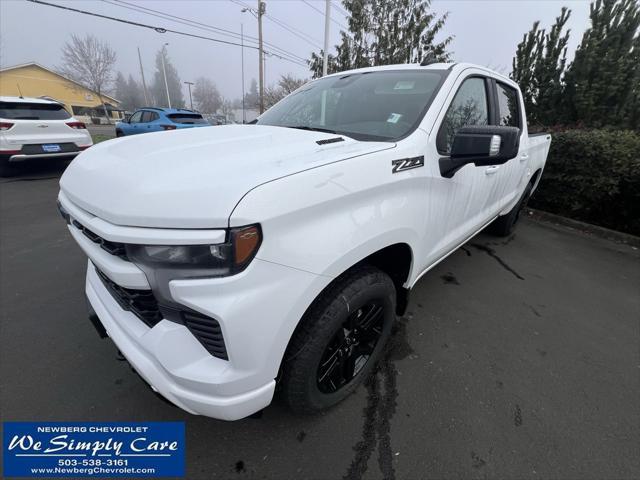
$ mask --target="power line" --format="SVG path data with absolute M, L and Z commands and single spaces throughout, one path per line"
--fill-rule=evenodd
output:
M 339 1 L 335 0 L 331 0 L 332 5 L 336 8 L 336 10 L 347 18 L 351 15 L 345 11 L 340 5 Z
M 297 33 L 294 28 L 290 26 L 284 22 L 268 14 L 264 14 L 264 16 L 284 29 L 288 31 L 292 34 L 308 43 L 316 48 L 323 48 L 318 45 L 318 41 L 309 36 L 305 34 Z
M 305 32 L 292 26 L 281 20 L 271 15 L 265 13 L 264 16 L 279 26 L 295 36 L 303 40 L 311 45 L 316 48 L 321 48 L 318 40 L 312 37 Z M 252 13 L 254 9 L 245 3 L 239 0 L 229 0 L 232 2 L 242 7 L 248 11 Z
M 96 17 L 118 22 L 130 25 L 153 30 L 159 33 L 170 33 L 229 45 L 244 47 L 242 44 L 233 42 L 176 30 L 159 27 L 110 16 L 88 11 L 50 3 L 40 0 L 26 0 L 29 2 L 83 14 Z M 267 52 L 272 56 L 298 65 L 307 67 L 307 64 L 282 56 L 273 52 Z M 251 48 L 257 50 L 258 47 L 248 45 L 244 48 Z
M 186 18 L 174 15 L 164 12 L 139 5 L 132 4 L 123 0 L 116 0 L 117 4 L 110 0 L 102 0 L 103 2 L 108 3 L 149 15 L 204 30 L 209 30 L 219 34 L 237 39 L 241 38 L 240 34 L 232 31 Z M 306 58 L 302 57 L 269 42 L 263 42 L 268 46 L 277 51 L 294 59 L 306 62 Z M 257 43 L 257 38 L 249 35 L 244 35 L 244 39 L 248 39 L 253 43 Z
M 307 1 L 306 0 L 302 0 L 302 2 L 311 8 L 324 17 L 325 15 L 323 12 Z M 330 16 L 330 20 L 342 28 L 348 31 L 348 27 L 345 26 L 331 17 Z

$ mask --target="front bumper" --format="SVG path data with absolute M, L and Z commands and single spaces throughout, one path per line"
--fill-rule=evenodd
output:
M 271 402 L 275 387 L 275 379 L 253 389 L 233 395 L 225 395 L 219 392 L 230 372 L 228 362 L 211 356 L 188 330 L 185 326 L 165 320 L 150 329 L 131 313 L 122 310 L 101 282 L 94 268 L 90 263 L 87 273 L 86 293 L 90 303 L 109 336 L 139 375 L 157 392 L 179 407 L 191 413 L 227 420 L 234 420 L 246 417 L 264 408 Z

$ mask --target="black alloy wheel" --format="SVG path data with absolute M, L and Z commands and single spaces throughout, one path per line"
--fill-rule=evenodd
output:
M 324 393 L 334 393 L 346 385 L 364 368 L 375 348 L 382 334 L 384 321 L 383 306 L 374 301 L 365 305 L 350 315 L 329 343 L 322 356 L 317 373 L 317 379 L 318 389 Z
M 396 289 L 392 280 L 386 273 L 370 265 L 360 265 L 349 270 L 334 280 L 315 300 L 305 314 L 293 335 L 283 359 L 278 385 L 279 395 L 293 411 L 300 413 L 315 413 L 332 407 L 354 392 L 373 370 L 377 362 L 382 356 L 396 317 Z

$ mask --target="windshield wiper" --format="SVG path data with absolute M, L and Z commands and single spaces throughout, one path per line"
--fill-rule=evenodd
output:
M 297 129 L 309 131 L 314 131 L 328 133 L 333 134 L 340 135 L 343 134 L 334 130 L 318 127 L 314 127 L 302 125 L 293 126 L 291 125 L 283 125 L 284 127 Z

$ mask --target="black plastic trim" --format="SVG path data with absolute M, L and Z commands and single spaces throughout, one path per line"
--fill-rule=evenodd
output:
M 337 137 L 335 138 L 320 140 L 319 140 L 315 142 L 319 145 L 322 145 L 340 142 L 343 142 L 344 140 L 345 139 L 341 137 Z

